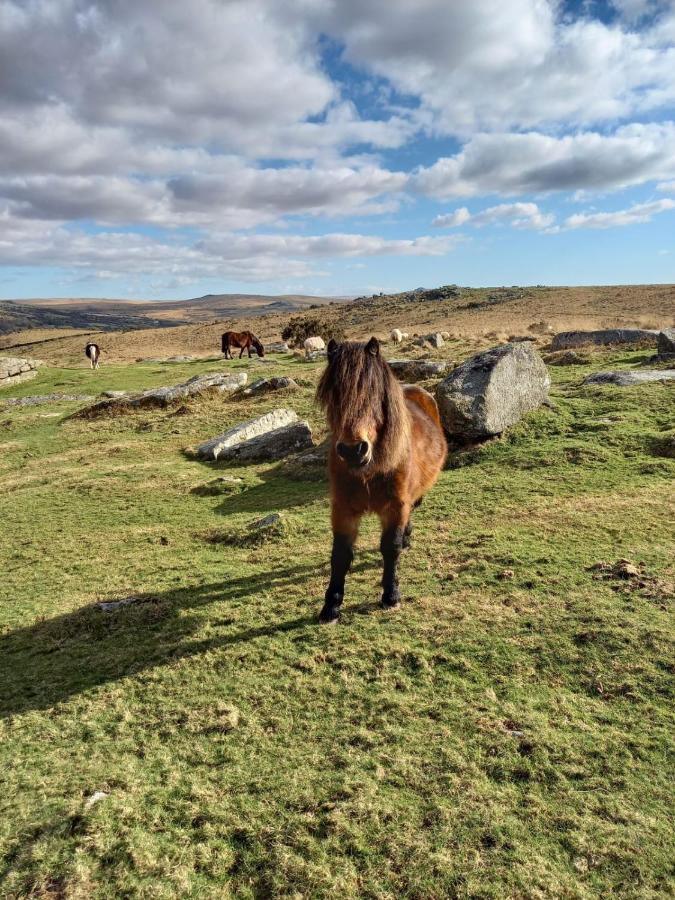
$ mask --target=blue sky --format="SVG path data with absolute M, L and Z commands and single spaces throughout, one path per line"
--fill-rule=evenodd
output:
M 294 0 L 282 4 L 267 0 L 151 0 L 142 4 L 128 0 L 1 0 L 0 24 L 0 297 L 93 296 L 180 299 L 210 292 L 364 294 L 452 282 L 469 285 L 675 282 L 675 3 L 658 0 L 452 0 Z

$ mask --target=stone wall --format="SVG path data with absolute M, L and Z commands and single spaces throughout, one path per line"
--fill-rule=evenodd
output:
M 0 388 L 10 386 L 31 379 L 37 375 L 37 367 L 41 364 L 37 360 L 22 358 L 0 356 Z

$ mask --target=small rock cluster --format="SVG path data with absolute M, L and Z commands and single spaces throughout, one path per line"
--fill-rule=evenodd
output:
M 37 368 L 41 364 L 38 360 L 14 357 L 0 357 L 0 387 L 6 387 L 14 385 L 30 379 L 37 375 Z
M 250 384 L 251 385 L 242 389 L 239 394 L 246 397 L 261 395 L 272 391 L 283 390 L 293 390 L 298 388 L 298 384 L 291 378 L 287 376 L 277 376 L 279 377 L 260 378 Z
M 46 404 L 52 402 L 57 402 L 90 401 L 94 398 L 90 395 L 80 395 L 57 393 L 30 396 L 18 398 L 11 398 L 0 401 L 0 405 L 8 407 L 28 407 Z

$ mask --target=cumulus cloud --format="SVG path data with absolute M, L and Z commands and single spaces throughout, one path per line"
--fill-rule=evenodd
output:
M 513 227 L 524 229 L 544 229 L 553 225 L 555 217 L 551 214 L 544 214 L 534 202 L 518 202 L 492 206 L 478 213 L 472 215 L 466 207 L 462 207 L 449 214 L 437 216 L 433 221 L 433 225 L 439 227 L 456 227 L 469 222 L 473 225 L 478 227 L 495 224 L 509 224 Z
M 663 199 L 634 205 L 626 209 L 610 212 L 600 212 L 575 214 L 566 218 L 562 226 L 563 229 L 571 229 L 586 228 L 603 229 L 649 222 L 655 215 L 665 212 L 675 210 L 675 200 Z
M 430 115 L 434 131 L 463 135 L 473 131 L 536 127 L 563 122 L 570 126 L 597 123 L 667 106 L 675 97 L 675 51 L 663 41 L 671 4 L 659 3 L 651 7 L 664 17 L 651 29 L 636 31 L 630 19 L 649 6 L 636 0 L 618 0 L 625 15 L 617 22 L 607 24 L 590 16 L 572 17 L 564 14 L 563 5 L 551 0 L 454 0 L 429 0 L 413 4 L 406 0 L 326 0 L 319 5 L 323 12 L 323 27 L 344 41 L 344 56 L 352 63 L 372 71 L 391 82 L 401 92 L 418 97 Z
M 393 213 L 422 194 L 439 200 L 488 194 L 507 199 L 559 191 L 608 191 L 655 181 L 667 192 L 675 177 L 675 123 L 645 121 L 675 103 L 675 6 L 665 0 L 613 0 L 615 17 L 593 18 L 591 7 L 576 15 L 556 0 L 305 0 L 289 3 L 260 0 L 0 0 L 0 260 L 110 272 L 172 270 L 174 279 L 211 275 L 236 278 L 304 277 L 317 259 L 384 254 L 437 255 L 454 245 L 449 237 L 394 239 L 339 233 L 322 237 L 258 235 L 243 232 L 272 225 L 291 229 L 295 217 L 331 218 Z M 437 218 L 433 224 L 447 228 L 505 223 L 517 228 L 552 229 L 551 219 L 535 203 L 513 200 L 470 213 L 465 206 Z M 414 141 L 449 135 L 458 141 L 459 151 L 410 172 L 376 154 L 405 148 L 395 159 L 410 159 Z M 95 223 L 104 233 L 88 234 L 82 223 Z M 614 127 L 638 113 L 641 122 Z M 148 238 L 146 225 L 165 237 Z M 353 68 L 336 69 L 335 57 Z
M 336 233 L 315 236 L 224 233 L 186 243 L 177 238 L 159 239 L 138 233 L 107 231 L 91 233 L 42 220 L 17 217 L 6 207 L 0 210 L 0 265 L 65 267 L 94 275 L 105 271 L 107 277 L 126 275 L 145 275 L 165 278 L 234 278 L 249 282 L 327 274 L 324 270 L 315 268 L 314 261 L 379 256 L 443 256 L 457 244 L 457 238 L 422 236 L 410 239 L 387 239 L 372 235 Z
M 626 187 L 675 175 L 675 122 L 666 122 L 658 124 L 633 124 L 621 127 L 609 135 L 593 132 L 582 132 L 562 137 L 556 137 L 533 132 L 521 134 L 479 134 L 472 138 L 459 153 L 452 157 L 443 157 L 431 166 L 419 168 L 412 178 L 412 186 L 422 193 L 440 199 L 488 193 L 515 194 L 587 189 L 601 191 Z

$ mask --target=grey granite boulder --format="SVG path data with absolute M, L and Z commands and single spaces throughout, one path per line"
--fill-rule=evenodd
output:
M 619 386 L 631 386 L 640 384 L 664 381 L 675 379 L 675 369 L 671 369 L 655 370 L 647 370 L 611 371 L 599 372 L 589 376 L 584 380 L 584 384 L 609 384 Z
M 645 346 L 656 346 L 659 334 L 659 330 L 645 329 L 614 328 L 588 331 L 574 331 L 562 332 L 554 336 L 551 342 L 551 349 L 555 350 L 575 348 L 589 344 L 610 346 L 620 344 L 639 344 Z
M 312 431 L 307 421 L 298 421 L 250 439 L 236 445 L 228 450 L 225 455 L 236 459 L 250 461 L 273 460 L 283 459 L 293 453 L 301 451 L 313 446 Z M 222 453 L 219 458 L 224 458 Z
M 450 367 L 449 363 L 444 361 L 424 360 L 390 360 L 389 364 L 397 378 L 406 381 L 418 381 L 436 377 L 440 377 L 447 373 Z
M 479 438 L 499 434 L 518 421 L 527 413 L 537 408 L 547 401 L 550 378 L 543 360 L 529 343 L 501 345 L 476 355 L 455 369 L 437 386 L 436 395 L 443 425 L 448 434 L 472 438 Z
M 197 449 L 197 455 L 203 459 L 215 460 L 234 456 L 234 448 L 243 443 L 298 422 L 298 417 L 296 412 L 290 409 L 279 408 L 256 418 L 239 424 L 229 429 L 225 432 L 199 445 Z
M 657 347 L 659 355 L 669 356 L 671 355 L 675 355 L 675 328 L 671 328 L 669 329 L 663 329 L 659 334 Z

